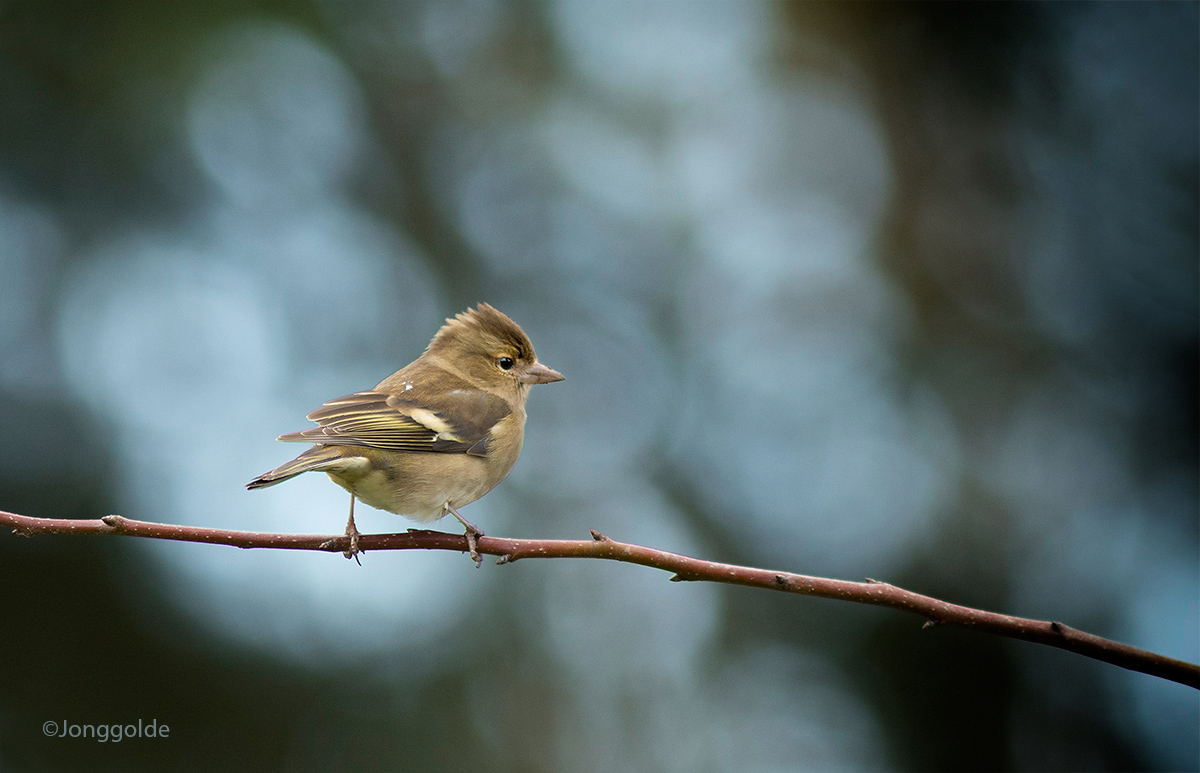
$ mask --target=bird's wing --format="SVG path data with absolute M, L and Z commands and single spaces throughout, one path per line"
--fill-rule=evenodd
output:
M 462 453 L 483 456 L 487 454 L 488 434 L 493 426 L 511 412 L 509 405 L 500 397 L 479 389 L 456 389 L 422 403 L 403 399 L 393 394 L 375 391 L 354 393 L 325 403 L 306 417 L 318 423 L 318 427 L 281 436 L 279 440 L 289 442 L 308 442 L 332 445 L 354 445 L 392 451 Z

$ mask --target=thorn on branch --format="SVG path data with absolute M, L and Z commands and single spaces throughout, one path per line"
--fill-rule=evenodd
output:
M 865 577 L 865 582 L 869 584 L 876 584 L 881 582 L 873 578 L 867 577 L 866 579 Z
M 514 559 L 513 554 L 502 554 L 497 558 L 496 565 L 501 565 L 511 563 Z
M 938 626 L 944 624 L 941 620 L 929 619 L 922 624 L 922 629 L 926 629 Z
M 1064 633 L 1063 627 L 1059 622 L 1055 621 L 1051 621 L 1050 626 L 1053 632 L 1060 635 Z
M 599 532 L 595 530 L 590 530 L 590 533 L 594 541 L 602 542 L 609 541 L 609 538 Z

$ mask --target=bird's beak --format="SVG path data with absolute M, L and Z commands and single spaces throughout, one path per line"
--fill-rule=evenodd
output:
M 520 381 L 527 384 L 537 384 L 550 383 L 564 380 L 564 376 L 540 362 L 534 362 L 520 377 Z

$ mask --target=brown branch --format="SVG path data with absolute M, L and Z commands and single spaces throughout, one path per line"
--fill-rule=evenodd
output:
M 1060 623 L 1010 616 L 957 605 L 874 580 L 853 582 L 712 562 L 632 544 L 619 543 L 592 530 L 592 540 L 542 540 L 478 537 L 478 552 L 498 556 L 500 565 L 527 558 L 595 558 L 634 563 L 675 573 L 671 581 L 706 581 L 727 583 L 894 608 L 927 617 L 926 625 L 955 625 L 1068 650 L 1084 656 L 1200 689 L 1200 666 L 1161 655 L 1073 629 Z M 53 519 L 36 518 L 0 511 L 0 524 L 12 527 L 15 533 L 29 537 L 41 534 L 105 534 L 229 545 L 244 548 L 268 548 L 341 552 L 347 548 L 345 536 L 299 535 L 237 531 L 144 522 L 113 515 L 97 520 Z M 363 551 L 412 549 L 468 551 L 466 536 L 427 530 L 411 530 L 406 533 L 361 535 L 359 543 Z

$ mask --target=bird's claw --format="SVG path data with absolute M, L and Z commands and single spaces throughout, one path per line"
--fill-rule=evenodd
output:
M 359 539 L 360 533 L 356 530 L 351 534 L 349 534 L 349 546 L 343 551 L 343 555 L 348 559 L 353 558 L 361 567 L 361 561 L 357 556 L 363 552 L 359 545 Z
M 452 507 L 447 503 L 445 506 L 445 512 L 451 514 L 463 525 L 467 541 L 469 557 L 475 562 L 476 568 L 480 568 L 482 563 L 482 559 L 478 549 L 478 545 L 477 538 L 485 535 L 476 525 L 465 519 Z
M 344 537 L 348 541 L 342 555 L 347 559 L 354 559 L 361 567 L 361 561 L 358 557 L 360 553 L 364 552 L 360 546 L 360 540 L 361 534 L 357 529 L 352 519 L 348 524 Z
M 482 563 L 482 559 L 478 549 L 478 536 L 484 536 L 482 531 L 477 529 L 473 530 L 467 529 L 465 533 L 467 541 L 469 557 L 475 562 L 476 568 L 480 568 Z

